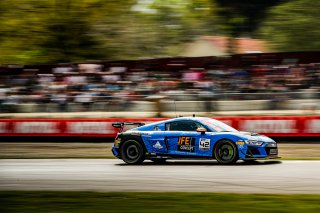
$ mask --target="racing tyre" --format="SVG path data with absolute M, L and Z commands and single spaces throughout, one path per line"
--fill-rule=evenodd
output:
M 130 164 L 140 164 L 144 161 L 145 157 L 145 154 L 144 149 L 141 143 L 135 140 L 129 140 L 125 141 L 121 148 L 121 153 L 122 159 L 125 163 Z
M 236 145 L 232 142 L 228 140 L 220 140 L 215 147 L 214 151 L 214 155 L 217 161 L 221 164 L 234 164 L 238 159 L 238 151 Z
M 157 164 L 164 164 L 166 161 L 166 159 L 160 158 L 158 159 L 152 159 L 150 160 Z

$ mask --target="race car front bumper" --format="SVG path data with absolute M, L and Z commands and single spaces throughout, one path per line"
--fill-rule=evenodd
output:
M 262 147 L 256 146 L 247 146 L 247 148 L 244 159 L 273 159 L 280 158 L 278 155 L 278 147 L 273 145 L 271 146 L 265 145 L 267 146 L 260 146 Z

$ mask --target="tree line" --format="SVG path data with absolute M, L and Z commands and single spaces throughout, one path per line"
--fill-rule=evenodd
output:
M 148 58 L 176 56 L 183 50 L 185 44 L 202 35 L 223 35 L 231 37 L 252 37 L 266 40 L 273 51 L 287 51 L 320 50 L 320 29 L 318 24 L 319 16 L 318 9 L 320 5 L 320 1 L 308 0 L 193 0 L 40 0 L 0 0 L 0 64 L 38 64 L 64 62 L 78 62 L 90 60 L 111 60 Z

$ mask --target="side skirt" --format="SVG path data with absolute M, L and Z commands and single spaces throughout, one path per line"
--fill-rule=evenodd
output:
M 182 155 L 172 155 L 158 154 L 148 153 L 150 154 L 146 155 L 146 159 L 191 159 L 189 160 L 194 159 L 199 159 L 208 160 L 212 160 L 215 158 L 210 157 L 198 156 Z

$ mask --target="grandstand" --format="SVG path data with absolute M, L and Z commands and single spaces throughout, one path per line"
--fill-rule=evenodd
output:
M 316 110 L 320 108 L 319 94 L 320 84 L 320 52 L 297 52 L 291 53 L 239 54 L 226 57 L 202 57 L 190 58 L 186 57 L 150 59 L 132 61 L 90 62 L 76 64 L 68 63 L 53 65 L 8 65 L 0 67 L 0 112 L 5 113 L 36 112 L 65 112 L 88 111 L 103 111 L 107 112 L 124 111 L 174 111 L 172 101 L 176 101 L 176 105 L 180 111 L 193 112 L 237 111 L 260 110 Z

